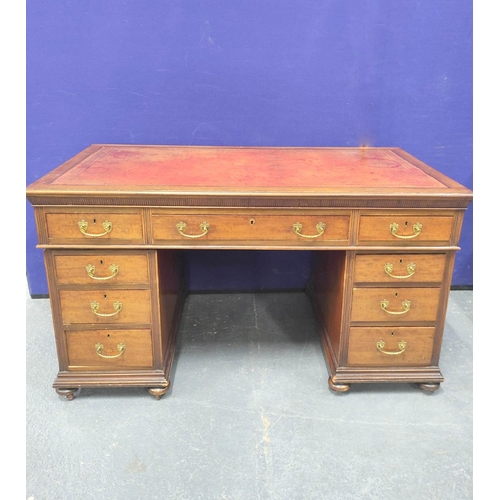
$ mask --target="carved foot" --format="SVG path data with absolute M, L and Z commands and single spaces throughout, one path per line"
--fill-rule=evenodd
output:
M 67 388 L 69 389 L 56 388 L 56 393 L 61 396 L 65 396 L 70 401 L 74 399 L 74 398 L 80 390 L 79 388 Z
M 337 392 L 345 392 L 349 391 L 350 387 L 350 384 L 335 383 L 332 378 L 331 376 L 328 380 L 329 387 L 334 391 Z
M 440 385 L 440 383 L 420 383 L 419 385 L 422 390 L 429 392 L 434 392 L 439 389 Z
M 148 391 L 151 395 L 155 397 L 156 400 L 158 400 L 168 391 L 170 387 L 170 382 L 166 387 L 156 388 L 149 388 Z

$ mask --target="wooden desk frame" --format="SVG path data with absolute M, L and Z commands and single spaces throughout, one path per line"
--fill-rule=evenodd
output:
M 53 385 L 57 392 L 71 400 L 81 387 L 144 386 L 157 400 L 168 391 L 178 325 L 186 292 L 182 249 L 314 250 L 314 264 L 307 290 L 320 323 L 322 344 L 329 372 L 328 383 L 333 391 L 346 392 L 352 383 L 387 382 L 417 382 L 424 390 L 435 391 L 444 379 L 438 365 L 455 254 L 458 247 L 464 212 L 473 197 L 471 191 L 397 148 L 211 148 L 143 146 L 93 145 L 27 188 L 27 196 L 34 207 L 40 247 L 44 251 L 60 371 Z M 200 176 L 207 174 L 199 164 L 206 160 L 208 168 L 216 160 L 238 163 L 229 186 L 211 187 L 186 181 L 179 173 L 179 186 L 148 184 L 95 183 L 96 175 L 121 176 L 120 154 L 133 178 L 149 172 L 173 176 L 171 153 Z M 292 172 L 311 167 L 298 176 L 307 184 L 315 176 L 324 175 L 325 183 L 319 187 L 284 185 L 274 170 Z M 257 175 L 262 185 L 238 184 L 238 176 L 244 178 L 258 157 Z M 363 180 L 366 185 L 356 186 L 354 165 L 375 178 Z M 327 181 L 334 171 L 338 185 Z M 218 181 L 205 176 L 205 182 Z

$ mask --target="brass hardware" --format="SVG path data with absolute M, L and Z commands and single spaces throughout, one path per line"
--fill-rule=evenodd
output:
M 293 224 L 293 229 L 294 233 L 303 238 L 310 238 L 308 239 L 316 238 L 322 235 L 323 235 L 324 232 L 326 228 L 326 224 L 322 222 L 320 222 L 316 225 L 316 229 L 319 233 L 315 235 L 307 235 L 301 234 L 302 227 L 303 227 L 301 223 L 297 222 Z
M 181 235 L 190 238 L 199 238 L 206 235 L 208 232 L 209 227 L 209 223 L 205 222 L 202 222 L 199 227 L 202 231 L 202 233 L 197 235 L 191 235 L 184 233 L 184 229 L 186 228 L 186 223 L 182 222 L 177 223 L 176 226 L 178 230 Z
M 89 233 L 86 232 L 88 228 L 88 222 L 85 220 L 81 220 L 78 222 L 78 226 L 82 234 L 86 236 L 93 237 L 100 237 L 110 233 L 112 229 L 112 224 L 110 221 L 106 220 L 102 223 L 103 229 L 104 227 L 104 232 L 99 234 L 95 234 Z
M 119 352 L 118 354 L 114 355 L 106 355 L 102 354 L 102 353 L 104 349 L 104 345 L 101 343 L 96 343 L 95 345 L 96 353 L 101 357 L 107 359 L 112 359 L 116 358 L 120 356 L 124 353 L 126 347 L 125 344 L 121 343 L 117 344 L 117 348 Z
M 401 239 L 409 239 L 417 237 L 420 233 L 422 229 L 422 224 L 417 222 L 418 223 L 413 224 L 412 229 L 414 234 L 412 235 L 404 236 L 396 234 L 399 227 L 398 223 L 394 222 L 389 225 L 390 233 L 394 236 Z
M 383 340 L 379 340 L 376 344 L 377 349 L 384 354 L 389 355 L 397 355 L 402 354 L 405 350 L 406 346 L 406 342 L 402 340 L 398 342 L 398 345 L 399 351 L 384 351 L 385 343 Z
M 88 264 L 85 269 L 89 277 L 95 280 L 108 280 L 116 276 L 117 275 L 119 270 L 118 265 L 114 264 L 110 265 L 108 269 L 111 273 L 111 275 L 110 276 L 102 277 L 96 277 L 94 276 L 95 272 L 95 266 L 91 264 Z
M 407 275 L 400 275 L 400 276 L 392 274 L 393 269 L 393 265 L 392 263 L 388 263 L 384 266 L 384 270 L 386 274 L 393 278 L 398 279 L 406 279 L 414 275 L 416 270 L 416 264 L 412 262 L 407 265 L 407 269 L 408 273 Z
M 381 307 L 386 313 L 394 315 L 399 315 L 407 313 L 410 309 L 411 304 L 409 300 L 405 300 L 402 302 L 402 306 L 403 310 L 401 311 L 391 311 L 387 310 L 387 309 L 389 305 L 389 301 L 385 299 L 381 301 L 380 305 Z
M 99 302 L 95 301 L 90 302 L 90 307 L 93 313 L 98 316 L 105 317 L 110 317 L 115 315 L 119 313 L 122 309 L 122 303 L 116 300 L 113 304 L 115 311 L 114 313 L 104 314 L 106 313 L 100 313 L 98 312 L 99 308 Z

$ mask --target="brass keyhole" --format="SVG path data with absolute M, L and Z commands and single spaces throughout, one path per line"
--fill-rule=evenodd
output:
M 396 291 L 395 296 L 396 297 L 398 297 L 398 293 Z
M 249 221 L 250 225 L 254 225 L 255 223 L 255 219 L 250 219 Z

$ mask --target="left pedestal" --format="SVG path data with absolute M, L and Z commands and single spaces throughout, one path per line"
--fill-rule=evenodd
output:
M 183 274 L 183 262 L 179 252 L 172 250 L 45 250 L 45 258 L 59 364 L 59 372 L 53 386 L 59 394 L 71 401 L 82 387 L 146 387 L 155 399 L 160 399 L 170 388 L 170 374 L 175 348 L 177 330 L 184 299 Z

